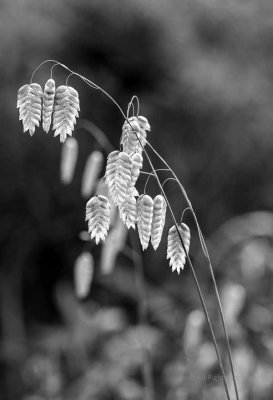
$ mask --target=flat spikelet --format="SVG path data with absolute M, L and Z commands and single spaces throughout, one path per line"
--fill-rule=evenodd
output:
M 137 117 L 132 117 L 128 119 L 130 120 L 124 122 L 122 129 L 121 143 L 123 147 L 123 151 L 130 155 L 134 154 L 135 153 L 142 153 L 142 146 L 144 146 L 146 142 L 146 131 L 140 127 Z
M 104 160 L 103 154 L 99 151 L 93 151 L 89 156 L 86 162 L 85 168 L 83 174 L 81 190 L 81 193 L 83 197 L 87 197 L 91 195 L 94 188 L 96 184 L 96 182 L 101 172 L 103 165 L 103 158 Z
M 48 133 L 50 128 L 53 110 L 55 93 L 55 82 L 53 79 L 49 79 L 46 83 L 44 88 L 43 99 L 42 115 L 43 117 L 43 128 L 46 133 Z
M 132 158 L 131 178 L 128 185 L 128 194 L 130 194 L 132 196 L 138 196 L 138 192 L 135 187 L 135 185 L 140 174 L 140 170 L 142 169 L 143 163 L 143 158 L 141 154 L 139 153 L 134 153 L 136 154 L 133 154 L 131 158 Z
M 61 153 L 60 170 L 60 176 L 61 180 L 64 184 L 68 184 L 72 181 L 77 161 L 78 155 L 78 143 L 76 139 L 71 137 L 62 145 Z
M 180 273 L 180 270 L 183 270 L 186 259 L 186 255 L 183 248 L 178 234 L 174 224 L 170 229 L 168 235 L 167 244 L 167 259 L 171 259 L 169 263 L 173 271 L 177 270 L 178 274 Z M 178 228 L 182 238 L 185 248 L 188 254 L 190 243 L 190 230 L 186 224 L 182 223 Z
M 27 84 L 21 87 L 18 91 L 17 104 L 17 108 L 19 108 L 19 120 L 22 120 L 23 129 L 25 133 L 28 129 L 31 136 L 33 136 L 35 132 L 35 128 L 38 127 L 41 120 L 42 100 L 42 89 L 40 85 L 36 83 L 30 83 L 32 84 Z
M 108 198 L 104 196 L 100 195 L 99 196 L 93 197 L 87 202 L 86 207 L 86 220 L 88 220 L 88 231 L 91 235 L 91 239 L 95 239 L 97 245 L 100 241 L 104 241 L 107 235 L 109 229 L 110 221 L 110 204 Z
M 106 179 L 105 181 L 108 186 L 110 195 L 113 200 L 114 204 L 118 206 L 124 202 L 127 195 L 127 190 L 129 183 L 131 179 L 132 161 L 129 155 L 124 152 L 114 151 L 108 155 L 105 177 Z
M 79 117 L 78 111 L 80 110 L 78 92 L 70 86 L 61 85 L 56 89 L 55 98 L 55 102 L 53 116 L 53 130 L 55 130 L 54 137 L 60 135 L 60 141 L 63 142 L 66 140 L 67 136 L 71 136 L 74 129 L 74 125 L 76 122 L 76 117 Z
M 119 206 L 119 214 L 121 219 L 127 227 L 129 229 L 132 227 L 134 230 L 137 218 L 137 213 L 136 200 L 134 196 L 127 196 L 124 202 L 120 205 Z
M 155 250 L 157 249 L 160 243 L 165 223 L 166 211 L 166 202 L 163 196 L 161 195 L 157 195 L 154 199 L 153 218 L 152 222 L 151 237 L 151 242 L 154 249 Z
M 147 249 L 149 243 L 151 232 L 152 223 L 153 215 L 153 199 L 148 195 L 144 194 L 140 196 L 139 197 L 137 201 L 137 219 L 138 231 L 140 240 L 142 247 L 143 250 Z
M 74 283 L 76 296 L 81 299 L 87 296 L 89 292 L 92 281 L 94 268 L 94 261 L 92 255 L 88 252 L 84 252 L 79 255 L 75 262 L 74 267 Z

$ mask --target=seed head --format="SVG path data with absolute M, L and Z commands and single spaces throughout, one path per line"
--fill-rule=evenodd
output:
M 151 237 L 151 242 L 154 249 L 155 250 L 157 249 L 160 243 L 165 223 L 166 211 L 166 202 L 164 198 L 161 194 L 158 194 L 154 199 L 153 218 L 152 222 Z
M 43 129 L 47 134 L 50 128 L 53 110 L 55 94 L 55 82 L 53 79 L 49 79 L 46 83 L 44 88 L 43 99 L 42 115 L 43 119 Z
M 21 87 L 18 91 L 17 104 L 17 108 L 19 108 L 19 120 L 22 120 L 23 129 L 25 133 L 28 129 L 31 136 L 35 133 L 35 128 L 38 127 L 41 120 L 42 100 L 42 89 L 40 85 L 36 83 L 30 83 L 32 84 L 27 84 Z
M 139 197 L 137 201 L 137 219 L 138 231 L 140 240 L 142 247 L 143 251 L 144 250 L 148 248 L 151 232 L 152 223 L 153 215 L 153 199 L 148 195 L 144 194 L 140 196 Z
M 178 274 L 180 273 L 180 270 L 183 270 L 186 259 L 186 255 L 185 253 L 175 226 L 174 224 L 169 231 L 167 242 L 167 259 L 171 259 L 169 263 L 173 271 L 177 270 Z M 182 222 L 178 228 L 181 236 L 187 253 L 188 253 L 190 244 L 190 231 L 187 225 Z
M 106 180 L 105 181 L 108 186 L 110 195 L 114 202 L 114 204 L 118 206 L 124 202 L 127 195 L 127 191 L 129 183 L 131 180 L 132 160 L 130 156 L 125 152 L 113 151 L 108 156 L 105 176 Z
M 56 102 L 54 106 L 53 119 L 53 130 L 55 130 L 54 137 L 60 135 L 60 141 L 63 142 L 66 140 L 67 136 L 71 136 L 74 129 L 74 124 L 76 123 L 76 119 L 79 115 L 78 111 L 80 110 L 79 99 L 78 92 L 70 86 L 61 85 L 56 89 L 55 98 Z
M 104 241 L 107 235 L 109 229 L 110 219 L 110 204 L 108 198 L 104 196 L 100 195 L 91 198 L 86 205 L 86 219 L 88 222 L 88 231 L 91 235 L 91 239 L 95 238 L 95 241 L 97 245 L 100 241 Z

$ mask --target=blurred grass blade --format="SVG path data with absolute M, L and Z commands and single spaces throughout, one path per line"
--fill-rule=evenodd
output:
M 99 151 L 93 151 L 89 156 L 86 162 L 82 180 L 81 193 L 84 198 L 87 198 L 91 196 L 94 189 L 96 185 L 97 180 L 99 176 L 103 166 L 103 154 Z
M 79 255 L 75 262 L 74 267 L 74 280 L 75 290 L 76 296 L 80 299 L 84 298 L 88 295 L 92 281 L 93 277 L 94 267 L 94 263 L 93 256 L 88 252 L 84 252 Z
M 61 153 L 60 171 L 60 175 L 61 181 L 65 184 L 70 184 L 73 178 L 76 165 L 78 156 L 78 143 L 76 139 L 74 138 L 68 138 L 64 144 L 63 143 Z

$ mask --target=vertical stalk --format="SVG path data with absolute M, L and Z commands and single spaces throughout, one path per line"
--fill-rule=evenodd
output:
M 239 400 L 239 396 L 235 373 L 232 356 L 229 338 L 228 335 L 225 320 L 218 290 L 215 277 L 210 258 L 204 238 L 196 216 L 190 201 L 184 188 L 177 176 L 167 162 L 160 155 L 153 147 L 148 141 L 147 143 L 152 150 L 167 167 L 170 171 L 178 184 L 191 211 L 195 221 L 200 239 L 200 242 L 206 258 L 208 263 L 210 273 L 212 280 L 215 293 L 217 300 L 217 305 L 220 315 L 222 325 L 224 332 L 225 338 L 227 345 L 229 361 L 231 369 L 232 376 L 236 398 L 236 400 Z
M 132 260 L 134 264 L 136 273 L 135 272 L 135 277 L 137 296 L 138 313 L 138 317 L 140 328 L 140 342 L 142 347 L 143 365 L 143 369 L 142 371 L 145 384 L 145 400 L 154 400 L 154 387 L 150 356 L 148 350 L 145 346 L 145 341 L 143 337 L 141 329 L 144 325 L 146 321 L 146 299 L 147 299 L 144 282 L 143 265 L 142 258 L 139 253 L 135 250 L 139 245 L 135 238 L 134 231 L 133 233 L 131 229 L 130 234 L 130 239 L 132 243 Z

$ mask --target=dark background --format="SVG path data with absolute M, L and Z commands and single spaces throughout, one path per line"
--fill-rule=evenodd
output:
M 273 232 L 273 161 L 272 109 L 273 99 L 273 3 L 269 0 L 228 1 L 128 0 L 109 1 L 65 0 L 1 0 L 0 5 L 1 110 L 0 117 L 0 207 L 1 385 L 1 399 L 41 400 L 46 399 L 143 399 L 142 360 L 134 347 L 136 327 L 138 323 L 137 310 L 142 298 L 134 288 L 135 270 L 128 256 L 128 244 L 118 257 L 113 273 L 107 276 L 100 274 L 100 249 L 79 239 L 79 233 L 87 228 L 84 219 L 85 201 L 80 194 L 81 179 L 87 155 L 94 150 L 104 150 L 85 132 L 79 129 L 75 134 L 79 142 L 79 158 L 73 182 L 66 187 L 59 178 L 61 144 L 51 131 L 47 136 L 39 127 L 33 137 L 23 133 L 16 108 L 16 98 L 19 87 L 29 82 L 33 70 L 45 59 L 55 59 L 100 85 L 114 97 L 125 111 L 134 93 L 140 98 L 140 113 L 148 118 L 151 125 L 150 142 L 171 165 L 187 189 L 209 247 L 228 323 L 241 395 L 241 399 L 271 399 L 273 392 L 272 242 Z M 172 272 L 165 259 L 167 231 L 172 223 L 168 214 L 162 243 L 158 251 L 148 250 L 143 256 L 146 302 L 145 340 L 150 352 L 156 399 L 224 398 L 223 387 L 209 335 L 202 316 L 196 290 L 187 266 L 179 277 Z M 114 147 L 118 149 L 123 119 L 117 108 L 99 92 L 90 88 L 74 75 L 68 82 L 79 91 L 81 106 L 80 118 L 92 121 L 106 134 Z M 192 218 L 187 213 L 186 220 L 192 230 L 191 254 L 224 353 L 225 347 L 208 270 L 202 254 Z M 95 261 L 95 272 L 90 295 L 82 304 L 76 300 L 73 288 L 73 264 L 83 250 L 91 250 Z M 181 216 L 185 203 L 175 183 L 168 182 L 165 187 L 177 218 Z M 33 79 L 43 87 L 50 74 L 51 63 L 41 66 Z M 200 333 L 193 355 L 187 351 L 187 329 Z M 59 86 L 67 77 L 65 70 L 55 66 L 54 78 Z M 159 192 L 151 181 L 147 191 L 153 195 Z M 141 177 L 139 191 L 143 189 L 146 180 Z

